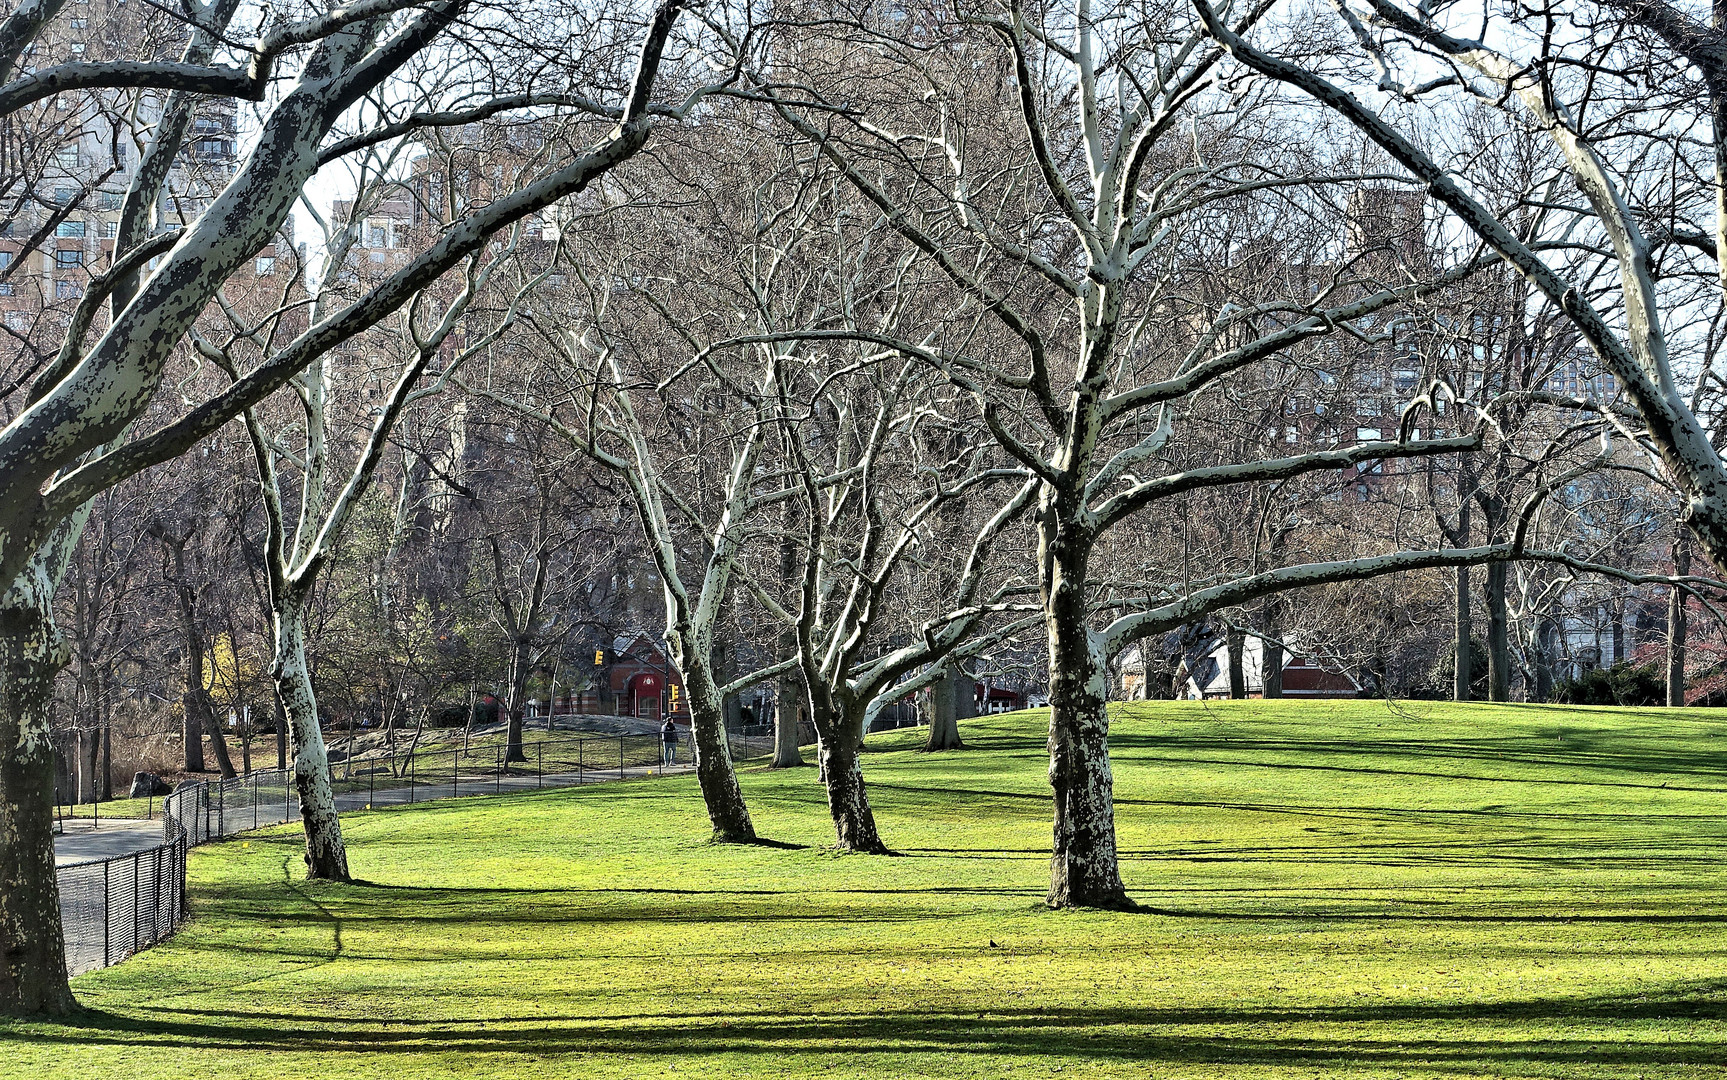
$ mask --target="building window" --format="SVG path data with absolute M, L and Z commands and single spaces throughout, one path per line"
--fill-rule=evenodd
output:
M 56 266 L 61 269 L 76 268 L 84 265 L 84 252 L 80 249 L 60 249 L 55 252 Z
M 62 186 L 54 187 L 53 201 L 54 205 L 63 207 L 71 204 L 78 197 L 79 191 L 76 187 Z
M 113 239 L 117 238 L 117 233 L 118 221 L 110 219 L 102 221 L 100 234 L 103 239 Z
M 1380 416 L 1382 411 L 1380 400 L 1372 398 L 1359 398 L 1356 404 L 1356 414 L 1362 416 Z
M 10 267 L 14 257 L 14 253 L 10 251 L 0 251 L 0 271 Z
M 7 311 L 4 316 L 4 324 L 13 331 L 23 332 L 29 329 L 30 322 L 28 314 L 22 311 Z
M 368 223 L 367 232 L 367 247 L 381 248 L 389 246 L 390 230 L 387 223 L 375 223 Z
M 74 170 L 78 168 L 80 163 L 79 148 L 76 144 L 62 147 L 56 152 L 56 160 L 59 167 L 68 170 Z
M 75 17 L 70 20 L 70 25 L 71 29 L 78 30 L 86 29 L 88 19 L 81 17 Z
M 1365 427 L 1358 427 L 1356 430 L 1356 439 L 1360 442 L 1367 442 L 1380 441 L 1382 437 L 1382 433 L 1379 428 Z
M 82 55 L 85 51 L 85 43 L 81 42 L 74 42 L 70 44 L 70 52 L 74 55 Z
M 1285 435 L 1285 443 L 1293 445 L 1298 441 L 1298 431 L 1296 427 L 1291 426 L 1286 428 Z
M 274 256 L 264 256 L 256 258 L 255 269 L 256 276 L 268 276 L 274 274 L 275 260 Z
M 86 223 L 82 220 L 64 220 L 56 226 L 56 236 L 66 238 L 83 238 L 86 234 Z
M 75 282 L 61 279 L 55 281 L 55 296 L 57 300 L 76 299 L 83 296 L 83 289 L 81 285 Z
M 124 195 L 120 192 L 110 191 L 101 191 L 98 196 L 98 205 L 99 209 L 110 211 L 117 211 L 122 207 Z
M 1397 390 L 1406 392 L 1412 390 L 1417 386 L 1418 375 L 1416 371 L 1408 369 L 1399 369 L 1393 373 L 1394 381 Z

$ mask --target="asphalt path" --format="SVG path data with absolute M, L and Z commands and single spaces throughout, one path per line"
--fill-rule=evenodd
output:
M 93 826 L 87 819 L 69 819 L 64 822 L 65 832 L 55 837 L 55 859 L 57 867 L 77 863 L 110 858 L 152 848 L 164 842 L 164 827 L 161 821 L 125 819 L 105 819 Z

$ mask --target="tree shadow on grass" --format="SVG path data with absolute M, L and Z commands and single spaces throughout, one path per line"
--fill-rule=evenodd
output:
M 572 1013 L 523 1021 L 511 1016 L 426 1018 L 402 1021 L 270 1012 L 159 1009 L 146 1018 L 97 1010 L 60 1024 L 0 1028 L 0 1041 L 17 1047 L 79 1044 L 245 1052 L 562 1055 L 702 1058 L 720 1054 L 830 1058 L 837 1064 L 916 1054 L 1106 1059 L 1137 1063 L 1408 1068 L 1420 1065 L 1497 1074 L 1507 1068 L 1544 1067 L 1575 1075 L 1634 1067 L 1720 1065 L 1727 1060 L 1727 1028 L 1699 1029 L 1698 1022 L 1727 1021 L 1727 1005 L 1712 986 L 1665 998 L 1538 999 L 1446 1005 L 1172 1008 L 1014 1008 L 974 1012 L 882 1011 L 825 1015 L 756 1008 L 604 1016 Z M 1688 1037 L 1670 1041 L 1670 1026 L 1641 1039 L 1627 1025 L 1689 1020 Z M 1590 1028 L 1588 1035 L 1567 1036 L 1578 1024 Z

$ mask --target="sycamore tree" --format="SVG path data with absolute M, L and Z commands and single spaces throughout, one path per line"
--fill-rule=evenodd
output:
M 24 0 L 0 24 L 0 117 L 66 91 L 153 95 L 160 110 L 143 135 L 117 236 L 112 266 L 94 278 L 72 314 L 63 345 L 27 386 L 0 435 L 0 863 L 0 1015 L 60 1014 L 75 1007 L 66 977 L 52 854 L 52 751 L 48 711 L 56 675 L 67 655 L 52 616 L 54 595 L 91 497 L 145 468 L 170 459 L 259 403 L 330 348 L 379 322 L 486 245 L 491 234 L 583 189 L 643 147 L 657 123 L 694 105 L 699 89 L 677 106 L 653 106 L 651 95 L 681 5 L 672 0 L 650 13 L 644 30 L 609 18 L 585 22 L 579 9 L 523 12 L 454 0 L 371 0 L 288 15 L 222 0 L 189 7 L 179 55 L 58 63 L 19 73 L 25 48 L 54 34 L 65 0 Z M 136 430 L 208 306 L 280 231 L 319 165 L 354 148 L 331 141 L 332 128 L 346 116 L 371 116 L 369 135 L 397 139 L 418 129 L 473 119 L 473 109 L 552 108 L 592 119 L 593 127 L 553 150 L 542 173 L 450 222 L 427 247 L 361 295 L 268 346 L 226 386 L 149 431 Z M 158 217 L 166 176 L 187 139 L 195 97 L 213 93 L 262 103 L 246 156 L 177 226 Z M 388 87 L 406 63 L 430 50 L 476 73 L 486 100 L 462 110 L 397 114 Z M 537 22 L 526 35 L 509 22 L 516 15 Z M 549 55 L 574 60 L 568 65 L 542 63 Z

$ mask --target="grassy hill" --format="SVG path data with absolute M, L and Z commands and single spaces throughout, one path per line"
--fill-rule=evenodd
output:
M 78 1023 L 0 1026 L 0 1075 L 75 1080 L 184 1076 L 294 1078 L 819 1076 L 824 1077 L 1722 1077 L 1727 1067 L 1727 715 L 1707 711 L 1247 702 L 1124 706 L 1112 735 L 1124 876 L 1145 914 L 1070 914 L 1044 910 L 1050 813 L 1041 715 L 1018 714 L 967 723 L 968 752 L 921 755 L 913 731 L 875 738 L 865 767 L 884 837 L 903 857 L 836 856 L 815 770 L 746 772 L 743 784 L 762 834 L 798 847 L 711 847 L 693 779 L 660 780 L 353 815 L 346 822 L 358 887 L 302 884 L 296 832 L 277 830 L 193 853 L 194 920 L 172 943 L 74 984 L 93 1012 Z

